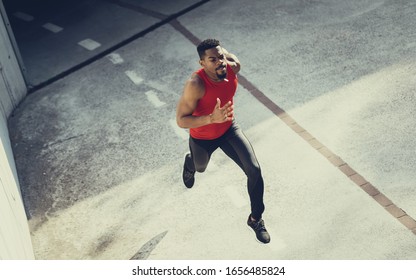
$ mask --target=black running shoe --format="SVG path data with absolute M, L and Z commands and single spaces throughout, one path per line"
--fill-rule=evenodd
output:
M 184 167 L 183 170 L 183 181 L 186 187 L 188 188 L 192 188 L 194 184 L 195 180 L 194 176 L 195 172 L 196 171 L 191 171 L 187 168 L 187 164 L 189 161 L 193 161 L 189 153 L 185 157 Z
M 252 221 L 251 219 L 251 215 L 249 215 L 247 223 L 249 227 L 253 229 L 256 235 L 257 240 L 262 243 L 269 243 L 270 241 L 270 236 L 265 227 L 263 218 L 258 221 Z

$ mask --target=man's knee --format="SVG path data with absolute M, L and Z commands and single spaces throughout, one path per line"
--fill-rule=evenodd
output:
M 194 162 L 195 170 L 196 172 L 203 173 L 206 169 L 208 165 L 210 158 L 198 157 L 200 158 L 194 158 Z
M 202 173 L 206 170 L 207 166 L 205 165 L 206 166 L 199 165 L 195 165 L 195 170 L 200 173 Z

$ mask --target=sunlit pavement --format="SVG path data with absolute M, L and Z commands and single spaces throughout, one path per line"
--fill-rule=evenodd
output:
M 415 230 L 415 123 L 416 45 L 414 32 L 416 5 L 411 1 L 355 1 L 332 3 L 308 1 L 241 1 L 209 1 L 84 67 L 29 95 L 14 113 L 8 123 L 37 259 L 408 259 L 416 259 Z M 185 188 L 181 180 L 183 159 L 188 147 L 186 131 L 176 128 L 175 107 L 185 81 L 199 67 L 194 38 L 216 37 L 242 61 L 241 83 L 236 95 L 236 118 L 251 141 L 261 166 L 265 182 L 265 222 L 273 240 L 267 245 L 259 244 L 245 222 L 250 210 L 244 173 L 219 150 L 215 153 L 205 173 L 196 175 L 196 185 L 191 189 Z M 175 8 L 140 0 L 141 12 L 132 9 L 139 1 L 128 1 L 130 6 L 121 8 L 160 21 L 159 14 L 170 15 L 199 1 L 179 1 Z

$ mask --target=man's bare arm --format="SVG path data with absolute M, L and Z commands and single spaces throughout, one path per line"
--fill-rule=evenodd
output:
M 236 74 L 240 71 L 241 67 L 240 61 L 239 60 L 236 55 L 233 54 L 229 52 L 224 48 L 222 46 L 222 49 L 228 65 L 230 65 L 230 66 L 235 74 Z

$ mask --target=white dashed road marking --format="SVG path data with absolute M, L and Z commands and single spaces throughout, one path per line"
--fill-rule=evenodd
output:
M 28 14 L 21 12 L 18 12 L 14 13 L 14 15 L 15 17 L 24 21 L 25 21 L 29 22 L 34 20 L 34 17 Z
M 124 62 L 123 58 L 118 54 L 116 53 L 112 53 L 106 56 L 113 64 L 122 64 Z
M 99 47 L 101 46 L 101 44 L 91 39 L 86 39 L 79 42 L 77 43 L 81 46 L 90 51 L 94 50 Z
M 63 30 L 63 28 L 54 24 L 50 23 L 47 23 L 43 25 L 44 28 L 54 33 L 57 33 Z
M 182 139 L 185 140 L 187 140 L 189 137 L 189 135 L 187 131 L 179 127 L 178 126 L 175 119 L 170 119 L 169 122 L 177 136 Z
M 127 71 L 125 71 L 125 73 L 134 84 L 137 85 L 141 84 L 144 80 L 139 76 L 138 75 L 136 72 L 129 70 Z
M 167 103 L 163 103 L 165 102 L 160 101 L 156 93 L 155 92 L 150 90 L 146 92 L 147 99 L 157 108 L 162 106 L 166 104 Z

